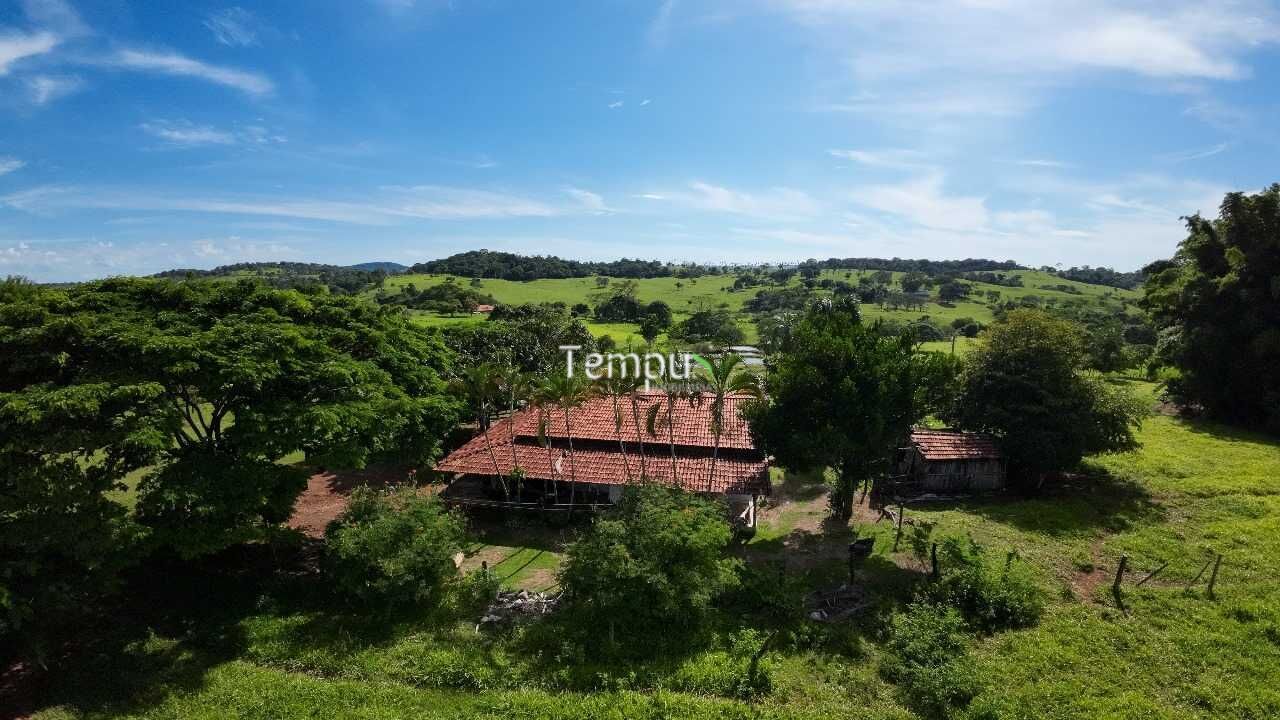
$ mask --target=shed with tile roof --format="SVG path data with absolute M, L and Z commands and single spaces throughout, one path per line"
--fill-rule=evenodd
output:
M 897 474 L 921 492 L 946 493 L 964 493 L 997 490 L 1005 487 L 1006 463 L 994 439 L 990 435 L 946 430 L 915 429 L 911 432 L 909 445 L 899 451 L 897 458 Z

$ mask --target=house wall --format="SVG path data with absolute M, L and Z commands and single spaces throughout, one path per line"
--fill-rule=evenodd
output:
M 916 478 L 922 483 L 923 489 L 932 492 L 970 492 L 996 490 L 1004 487 L 1005 481 L 1004 467 L 1002 461 L 993 459 L 941 461 L 928 461 L 918 458 Z

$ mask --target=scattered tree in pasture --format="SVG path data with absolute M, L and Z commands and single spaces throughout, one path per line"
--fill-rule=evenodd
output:
M 987 432 L 996 436 L 1009 463 L 1010 480 L 1039 487 L 1049 475 L 1074 468 L 1085 454 L 1132 449 L 1136 443 L 1132 430 L 1146 410 L 1124 390 L 1111 386 L 1103 378 L 1081 371 L 1086 365 L 1083 332 L 1078 325 L 1038 310 L 1012 310 L 980 335 L 977 348 L 966 356 L 958 396 L 949 418 L 964 429 Z

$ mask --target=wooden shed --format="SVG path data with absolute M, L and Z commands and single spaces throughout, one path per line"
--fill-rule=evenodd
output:
M 993 438 L 984 434 L 944 430 L 914 429 L 911 434 L 909 445 L 898 452 L 896 473 L 920 492 L 952 493 L 989 491 L 1003 488 L 1005 484 L 1006 464 Z

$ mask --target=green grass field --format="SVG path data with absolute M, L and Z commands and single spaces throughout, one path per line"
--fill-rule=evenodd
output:
M 1000 555 L 1013 550 L 1029 564 L 1051 601 L 1039 626 L 978 639 L 973 649 L 980 692 L 968 710 L 972 718 L 1272 718 L 1280 713 L 1280 441 L 1207 423 L 1154 414 L 1141 426 L 1138 451 L 1089 458 L 1081 475 L 1034 498 L 1001 497 L 908 508 L 908 518 L 937 521 L 934 537 L 970 536 Z M 186 621 L 140 623 L 117 645 L 105 642 L 51 682 L 52 703 L 37 718 L 191 718 L 416 717 L 503 718 L 688 717 L 910 718 L 910 700 L 880 676 L 879 618 L 866 618 L 841 631 L 820 628 L 782 644 L 765 658 L 773 692 L 750 703 L 734 697 L 733 682 L 745 662 L 732 643 L 746 628 L 727 623 L 708 647 L 688 655 L 627 667 L 570 667 L 526 652 L 519 634 L 478 632 L 468 619 L 443 622 L 434 616 L 380 617 L 332 609 L 308 601 L 316 589 L 295 578 L 283 589 L 243 580 L 220 584 L 165 576 L 165 590 L 191 584 L 191 602 L 151 598 Z M 755 538 L 742 551 L 750 563 L 785 563 L 817 588 L 838 581 L 849 531 L 822 523 L 824 497 L 816 477 L 774 472 L 780 493 Z M 563 530 L 527 533 L 513 527 L 487 534 L 472 550 L 472 561 L 484 556 L 508 587 L 548 578 L 559 558 L 545 540 Z M 906 550 L 894 554 L 891 527 L 864 519 L 859 531 L 877 538 L 868 580 L 890 604 L 904 603 L 923 570 Z M 1186 587 L 1215 552 L 1224 555 L 1215 600 L 1206 596 L 1204 578 L 1189 592 Z M 1121 610 L 1108 591 L 1121 553 L 1130 557 Z M 1165 570 L 1139 589 L 1137 580 L 1167 561 Z M 1151 397 L 1149 383 L 1118 380 Z
M 999 291 L 1001 301 L 1036 295 L 1046 301 L 1076 302 L 1117 312 L 1125 312 L 1125 302 L 1135 301 L 1140 293 L 1067 280 L 1040 271 L 1022 270 L 1005 273 L 1023 278 L 1024 287 L 1017 288 L 974 282 L 971 297 L 949 306 L 931 302 L 922 310 L 888 310 L 875 305 L 863 305 L 863 313 L 870 319 L 883 318 L 906 322 L 926 317 L 946 326 L 958 318 L 971 318 L 985 324 L 993 320 L 992 303 L 985 297 L 988 291 Z M 658 278 L 637 280 L 637 299 L 646 302 L 662 300 L 669 304 L 677 321 L 699 308 L 725 308 L 736 314 L 750 344 L 758 340 L 755 324 L 743 310 L 744 303 L 758 293 L 760 288 L 731 292 L 734 275 L 716 275 L 692 279 Z M 579 303 L 594 304 L 593 298 L 609 289 L 597 287 L 595 277 L 565 279 L 546 279 L 529 281 L 483 280 L 478 290 L 505 304 L 562 302 L 570 306 Z M 609 324 L 588 322 L 592 332 L 598 336 L 609 334 L 622 347 L 628 343 L 643 344 L 636 324 Z M 446 281 L 451 276 L 441 275 L 406 274 L 387 278 L 384 290 L 389 293 L 397 293 L 411 283 L 420 290 Z M 415 311 L 414 320 L 428 326 L 482 322 L 483 315 L 448 316 Z M 855 283 L 870 271 L 824 270 L 819 277 Z M 1075 293 L 1041 287 L 1059 285 L 1073 288 Z M 791 285 L 800 285 L 800 278 L 791 279 Z M 469 282 L 468 278 L 454 278 L 460 282 Z M 903 273 L 893 273 L 895 282 Z M 611 285 L 621 280 L 611 279 Z

